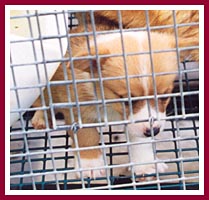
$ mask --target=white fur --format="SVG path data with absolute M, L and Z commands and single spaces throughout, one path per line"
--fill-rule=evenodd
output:
M 129 120 L 130 120 L 134 123 L 129 124 L 128 127 L 130 138 L 134 138 L 132 139 L 135 140 L 135 137 L 144 137 L 144 133 L 148 127 L 149 130 L 151 128 L 150 124 L 151 125 L 148 119 L 152 118 L 157 119 L 152 125 L 152 127 L 158 127 L 162 130 L 165 122 L 163 119 L 166 117 L 165 113 L 159 112 L 157 113 L 155 108 L 154 110 L 151 106 L 149 110 L 148 107 L 147 102 L 143 108 L 142 108 L 136 113 L 130 116 L 129 115 Z M 146 121 L 135 123 L 136 120 L 148 120 Z
M 78 170 L 76 173 L 77 178 L 78 177 L 81 177 L 81 174 L 82 173 L 83 178 L 87 178 L 87 177 L 95 179 L 96 177 L 100 177 L 105 176 L 105 169 L 90 169 L 88 168 L 104 167 L 104 159 L 102 155 L 95 159 L 88 159 L 80 158 L 80 164 L 81 166 L 79 167 L 78 161 L 78 157 L 75 155 L 74 154 L 75 160 L 75 169 Z M 79 169 L 81 170 L 81 173 L 80 174 Z
M 120 39 L 121 37 L 122 36 L 124 37 L 129 36 L 133 37 L 136 40 L 143 41 L 147 36 L 147 32 L 143 31 L 139 32 L 123 32 L 121 36 L 121 34 L 119 33 L 114 33 L 102 35 L 100 35 L 97 37 L 96 38 L 96 42 L 99 44 L 106 43 L 111 41 L 111 42 L 115 40 L 116 39 Z M 94 41 L 92 40 L 91 39 L 90 45 L 94 45 Z M 140 42 L 139 43 L 140 45 Z
M 149 122 L 132 123 L 128 125 L 128 130 L 131 143 L 132 142 L 146 142 L 142 144 L 130 145 L 130 152 L 131 162 L 135 164 L 139 164 L 140 165 L 135 165 L 133 166 L 133 170 L 137 175 L 142 174 L 140 175 L 156 173 L 156 167 L 157 165 L 157 171 L 159 172 L 163 172 L 167 169 L 167 165 L 163 163 L 159 163 L 156 165 L 154 163 L 155 159 L 158 159 L 154 157 L 154 151 L 152 143 L 151 142 L 152 138 L 153 137 L 147 138 L 143 135 L 147 128 L 150 129 L 150 122 L 148 121 Z M 141 109 L 136 114 L 132 115 L 131 120 L 135 121 L 136 120 L 146 120 L 150 118 L 150 117 L 157 118 L 157 114 L 156 109 L 152 108 L 151 106 L 149 110 L 148 111 L 148 107 L 146 103 L 145 106 Z M 161 119 L 165 117 L 165 113 L 163 113 L 159 112 L 158 115 L 159 119 L 152 124 L 152 127 L 159 127 L 162 131 L 164 124 L 164 120 L 160 120 Z M 145 163 L 150 163 L 148 164 L 143 164 Z
M 154 162 L 158 160 L 157 157 L 154 157 L 153 145 L 151 141 L 151 138 L 138 138 L 138 140 L 133 142 L 145 142 L 145 143 L 133 145 L 133 143 L 130 147 L 130 152 L 131 162 L 134 163 L 133 169 L 134 173 L 138 175 L 153 174 L 159 172 L 157 173 L 161 173 L 163 172 L 168 168 L 166 164 L 162 163 L 157 163 L 157 165 Z

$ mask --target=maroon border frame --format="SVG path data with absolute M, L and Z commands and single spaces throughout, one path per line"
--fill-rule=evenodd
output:
M 52 5 L 50 4 L 59 5 L 204 5 L 204 20 L 205 18 L 204 27 L 204 43 L 205 61 L 204 59 L 205 66 L 207 66 L 208 60 L 207 50 L 208 38 L 209 33 L 207 25 L 207 13 L 209 13 L 209 8 L 207 1 L 199 0 L 175 0 L 177 1 L 172 0 L 168 1 L 169 0 L 143 0 L 139 1 L 133 0 L 127 0 L 129 1 L 122 0 L 113 2 L 112 0 L 102 0 L 98 1 L 92 0 L 59 0 L 59 2 L 55 2 L 43 0 L 6 0 L 0 0 L 0 19 L 2 24 L 1 28 L 5 27 L 5 5 Z M 46 199 L 48 198 L 53 199 L 57 199 L 58 196 L 30 196 L 26 195 L 12 196 L 5 195 L 5 132 L 5 98 L 0 98 L 0 123 L 1 121 L 0 128 L 0 154 L 1 152 L 0 159 L 0 177 L 0 200 L 9 199 L 16 199 L 20 198 L 22 200 L 30 198 L 35 198 L 33 199 L 41 198 Z M 204 134 L 204 139 L 205 147 L 204 151 L 205 153 L 205 157 L 204 161 L 205 167 L 204 183 L 205 193 L 204 195 L 193 196 L 189 195 L 185 196 L 169 196 L 165 195 L 157 196 L 130 196 L 130 198 L 134 199 L 138 198 L 143 199 L 155 198 L 159 198 L 163 200 L 180 198 L 184 199 L 187 198 L 190 200 L 195 199 L 206 199 L 209 195 L 208 189 L 209 183 L 207 168 L 208 161 L 206 156 L 209 149 L 207 143 L 206 143 L 209 136 L 207 134 Z M 5 32 L 3 28 L 3 31 L 0 31 L 1 56 L 0 63 L 1 61 L 0 74 L 1 75 L 0 82 L 0 91 L 5 92 L 5 49 L 4 51 L 5 43 Z M 205 67 L 204 70 L 204 75 L 205 79 L 204 86 L 206 88 L 204 94 L 205 94 L 204 99 L 206 103 L 208 99 L 207 92 L 207 88 L 209 87 L 207 77 L 209 67 Z M 83 198 L 89 198 L 94 199 L 103 198 L 102 196 L 80 196 Z M 207 102 L 204 106 L 205 117 L 207 121 L 207 115 L 208 107 Z M 78 198 L 80 197 L 68 196 L 62 196 L 59 198 L 65 199 L 74 198 Z M 126 199 L 129 196 L 122 196 L 118 197 Z M 104 197 L 105 198 L 116 198 L 113 196 Z M 207 127 L 205 124 L 205 133 L 207 132 Z M 119 191 L 117 195 L 120 195 Z M 178 194 L 178 191 L 175 192 Z

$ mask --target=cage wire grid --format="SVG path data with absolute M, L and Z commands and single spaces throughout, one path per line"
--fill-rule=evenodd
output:
M 65 74 L 65 80 L 59 82 L 53 82 L 47 81 L 45 85 L 41 83 L 38 65 L 43 64 L 45 68 L 47 63 L 55 63 L 62 62 L 66 71 L 65 61 L 73 62 L 72 58 L 66 58 L 62 49 L 61 39 L 66 38 L 91 34 L 95 37 L 100 34 L 106 34 L 118 32 L 122 34 L 130 31 L 145 30 L 149 32 L 154 29 L 169 28 L 169 26 L 160 26 L 144 28 L 123 29 L 121 21 L 121 15 L 118 11 L 119 28 L 115 30 L 103 31 L 96 31 L 94 23 L 94 11 L 85 11 L 90 13 L 93 29 L 92 33 L 87 32 L 68 34 L 68 29 L 72 29 L 78 25 L 78 21 L 75 16 L 75 12 L 85 12 L 83 11 L 53 11 L 45 13 L 38 11 L 32 13 L 28 11 L 24 14 L 13 16 L 9 20 L 25 19 L 30 38 L 11 41 L 11 44 L 28 42 L 32 45 L 35 61 L 32 63 L 21 63 L 15 64 L 11 54 L 11 69 L 14 86 L 9 89 L 14 92 L 18 103 L 18 108 L 9 111 L 12 113 L 18 113 L 20 119 L 10 127 L 10 190 L 23 190 L 32 189 L 45 190 L 52 189 L 56 190 L 77 189 L 105 189 L 112 190 L 116 189 L 131 190 L 171 190 L 175 189 L 180 190 L 197 190 L 199 187 L 199 119 L 199 89 L 198 64 L 194 62 L 184 62 L 180 64 L 178 74 L 181 78 L 176 79 L 173 93 L 164 96 L 170 96 L 171 100 L 167 108 L 167 112 L 166 123 L 164 131 L 150 141 L 153 147 L 154 155 L 159 157 L 159 161 L 155 159 L 155 163 L 165 162 L 168 166 L 168 170 L 160 174 L 156 168 L 156 174 L 144 175 L 146 178 L 154 176 L 157 178 L 146 181 L 135 181 L 144 177 L 126 171 L 128 167 L 132 168 L 134 164 L 129 162 L 129 149 L 132 144 L 128 139 L 128 133 L 126 127 L 128 120 L 109 122 L 107 116 L 107 111 L 104 111 L 104 121 L 102 121 L 98 111 L 98 119 L 99 123 L 91 124 L 82 124 L 81 120 L 77 123 L 85 127 L 97 127 L 100 133 L 101 139 L 99 147 L 85 147 L 88 149 L 96 149 L 101 148 L 105 162 L 104 168 L 106 176 L 94 179 L 82 177 L 82 168 L 78 169 L 74 169 L 73 152 L 79 149 L 85 149 L 85 148 L 71 148 L 72 141 L 66 130 L 75 128 L 77 124 L 64 125 L 63 116 L 59 114 L 55 116 L 54 108 L 65 105 L 63 104 L 55 104 L 51 101 L 48 107 L 44 101 L 42 89 L 45 86 L 50 92 L 50 87 L 57 84 L 62 84 L 66 85 L 70 83 L 74 85 L 78 84 L 79 80 L 73 80 L 68 80 Z M 16 79 L 14 69 L 24 67 L 22 66 L 32 65 L 36 66 L 37 80 L 37 84 L 33 86 L 20 86 L 14 82 Z M 28 90 L 37 88 L 41 94 L 43 108 L 25 108 L 19 100 L 18 94 L 20 90 Z M 46 119 L 46 130 L 34 130 L 31 124 L 31 119 L 34 113 L 37 109 L 46 111 L 48 109 L 52 112 L 53 130 L 50 127 Z M 57 35 L 43 36 L 40 25 L 40 18 L 47 15 L 54 16 L 57 28 Z M 56 39 L 60 48 L 60 59 L 47 60 L 42 41 Z M 103 97 L 101 101 L 92 101 L 91 104 L 99 104 L 106 108 L 106 103 L 121 101 L 124 105 L 127 100 L 130 106 L 132 99 L 130 92 L 128 98 L 111 100 L 106 100 L 104 96 L 102 81 L 104 79 L 99 71 L 99 79 L 94 81 L 99 81 Z M 65 23 L 66 32 L 64 34 L 60 33 L 59 22 L 57 16 L 67 14 L 69 19 Z M 67 103 L 70 107 L 74 106 L 78 108 L 78 113 L 81 105 L 88 105 L 89 102 L 79 102 L 77 97 L 77 102 L 73 103 Z M 42 56 L 41 60 L 37 58 L 35 42 L 40 42 Z M 34 18 L 37 24 L 38 37 L 34 36 L 34 30 L 32 26 Z M 79 171 L 81 175 L 81 179 L 75 178 L 75 172 Z M 175 11 L 173 11 L 174 24 L 172 27 L 177 30 L 177 26 L 175 23 Z M 136 98 L 139 100 L 150 98 L 145 96 Z M 44 72 L 47 80 L 49 79 L 46 68 Z M 155 92 L 154 97 L 157 106 L 157 93 Z M 128 85 L 130 76 L 125 76 Z M 148 11 L 146 11 L 147 22 L 149 20 Z M 192 26 L 197 24 L 182 24 L 186 26 Z M 126 55 L 123 51 L 123 57 L 126 62 Z M 80 80 L 87 83 L 93 80 Z M 67 50 L 70 52 L 70 45 Z M 178 47 L 176 50 L 178 56 Z M 45 120 L 47 116 L 45 111 Z M 121 40 L 123 44 L 123 36 Z M 128 66 L 124 66 L 126 70 Z M 74 88 L 76 94 L 76 87 Z

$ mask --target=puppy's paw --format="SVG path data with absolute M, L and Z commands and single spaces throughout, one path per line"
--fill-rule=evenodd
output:
M 41 117 L 40 118 L 36 116 L 34 116 L 31 121 L 32 125 L 35 129 L 45 129 L 46 128 L 46 124 L 44 119 Z
M 46 129 L 46 123 L 44 117 L 43 111 L 36 111 L 31 121 L 32 125 L 34 128 L 35 129 Z M 49 126 L 52 127 L 52 123 L 50 119 L 48 122 L 49 122 Z
M 159 173 L 164 173 L 168 168 L 168 166 L 164 163 L 157 163 L 157 169 Z
M 136 178 L 136 181 L 150 181 L 155 179 L 155 175 L 154 174 L 158 173 L 162 173 L 166 171 L 168 167 L 165 163 L 157 163 L 157 168 L 156 170 L 156 166 L 155 164 L 143 165 L 134 166 L 133 169 L 136 175 L 142 176 L 140 178 Z M 150 175 L 154 175 L 153 176 L 149 176 Z M 145 175 L 149 175 L 147 176 Z
M 79 168 L 79 166 L 77 156 L 75 156 L 75 169 L 80 170 L 78 169 L 83 169 L 80 171 L 82 172 L 78 171 L 76 172 L 76 176 L 77 178 L 81 178 L 81 172 L 83 177 L 84 178 L 89 178 L 94 179 L 100 177 L 104 177 L 106 175 L 105 171 L 106 170 L 101 167 L 104 167 L 104 160 L 102 155 L 99 155 L 99 157 L 91 159 L 89 158 L 82 158 L 80 159 L 80 163 L 81 167 Z M 88 169 L 91 168 L 97 168 L 97 167 L 101 169 Z

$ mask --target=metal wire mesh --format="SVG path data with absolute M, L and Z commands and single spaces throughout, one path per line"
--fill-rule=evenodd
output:
M 76 125 L 84 127 L 97 127 L 101 135 L 100 147 L 103 151 L 103 155 L 105 163 L 106 176 L 94 179 L 81 177 L 80 179 L 76 178 L 74 173 L 79 170 L 74 168 L 73 158 L 75 149 L 71 146 L 73 141 L 65 131 L 74 128 L 75 124 L 64 125 L 62 115 L 55 115 L 54 108 L 66 105 L 53 103 L 51 99 L 48 107 L 44 101 L 42 88 L 47 87 L 49 91 L 53 85 L 72 83 L 74 85 L 79 82 L 74 79 L 70 82 L 65 76 L 65 80 L 59 82 L 52 82 L 48 81 L 47 71 L 45 68 L 46 84 L 42 84 L 39 77 L 36 85 L 27 87 L 20 86 L 15 84 L 15 78 L 14 68 L 18 67 L 20 68 L 30 64 L 35 65 L 42 64 L 46 67 L 46 63 L 55 63 L 62 62 L 65 69 L 65 62 L 69 60 L 72 64 L 72 58 L 65 58 L 60 44 L 60 58 L 52 60 L 47 60 L 44 55 L 46 50 L 42 48 L 42 60 L 35 59 L 34 63 L 27 63 L 15 64 L 11 55 L 11 62 L 12 78 L 14 82 L 14 86 L 10 91 L 15 91 L 17 102 L 19 98 L 17 93 L 21 90 L 30 90 L 34 88 L 38 89 L 41 94 L 43 107 L 38 109 L 46 110 L 49 109 L 52 114 L 53 130 L 48 123 L 45 130 L 34 130 L 30 122 L 36 108 L 27 108 L 22 106 L 21 102 L 18 102 L 18 109 L 10 109 L 10 113 L 18 113 L 20 120 L 11 126 L 10 131 L 10 188 L 13 190 L 39 189 L 37 190 L 58 189 L 76 189 L 80 188 L 101 189 L 107 189 L 111 190 L 118 189 L 129 190 L 127 189 L 142 190 L 170 190 L 174 189 L 181 190 L 195 190 L 199 188 L 199 101 L 198 63 L 184 61 L 179 67 L 178 75 L 181 76 L 175 82 L 175 87 L 173 93 L 168 95 L 172 98 L 167 108 L 166 126 L 162 134 L 151 141 L 154 153 L 161 159 L 159 161 L 155 160 L 155 163 L 164 161 L 169 166 L 168 171 L 160 174 L 156 169 L 155 180 L 137 182 L 136 178 L 150 177 L 154 175 L 135 175 L 133 172 L 128 174 L 126 168 L 133 167 L 133 163 L 130 163 L 129 149 L 132 144 L 127 138 L 128 133 L 124 127 L 128 124 L 127 119 L 119 121 L 112 121 L 108 119 L 107 110 L 104 109 L 104 121 L 101 120 L 101 112 L 98 116 L 98 122 L 93 124 L 83 123 L 80 111 L 81 105 L 88 105 L 89 102 L 79 102 L 78 97 L 76 103 L 68 103 L 69 107 L 77 107 L 78 115 L 78 121 Z M 35 55 L 34 41 L 38 41 L 54 39 L 60 41 L 61 38 L 67 38 L 68 34 L 63 35 L 59 31 L 59 21 L 56 22 L 58 31 L 58 35 L 48 36 L 41 36 L 41 28 L 38 26 L 39 37 L 34 37 L 31 25 L 31 18 L 35 17 L 38 25 L 38 20 L 41 16 L 50 15 L 56 16 L 68 13 L 68 23 L 65 22 L 66 26 L 66 32 L 68 32 L 67 27 L 72 28 L 77 25 L 78 21 L 75 17 L 75 11 L 61 12 L 35 12 L 35 15 L 28 12 L 24 15 L 10 17 L 12 21 L 18 18 L 23 18 L 28 19 L 30 38 L 23 41 L 32 42 L 34 54 Z M 104 79 L 100 74 L 98 80 L 103 94 L 101 101 L 97 100 L 90 102 L 93 106 L 99 104 L 106 108 L 107 103 L 120 101 L 124 102 L 128 100 L 130 105 L 132 98 L 129 92 L 128 99 L 120 99 L 106 100 L 102 89 Z M 120 12 L 118 12 L 119 28 L 115 30 L 102 31 L 101 34 L 118 32 L 123 34 L 125 30 L 123 30 Z M 89 12 L 93 23 L 93 37 L 101 33 L 94 26 L 94 21 L 93 12 Z M 156 27 L 149 27 L 148 32 L 153 29 L 157 29 L 166 28 L 166 26 L 158 26 Z M 88 32 L 71 34 L 70 37 L 81 35 L 88 35 Z M 20 43 L 24 40 L 15 40 L 10 43 Z M 126 76 L 128 85 L 130 76 Z M 124 63 L 126 63 L 126 57 L 124 53 Z M 137 29 L 129 29 L 125 31 L 132 31 Z M 92 79 L 83 81 L 85 82 L 92 81 Z M 157 97 L 156 91 L 153 96 Z M 186 26 L 194 24 L 183 24 Z M 37 69 L 37 76 L 40 76 Z M 137 30 L 142 30 L 145 28 L 140 28 Z M 142 99 L 148 97 L 139 97 Z M 93 149 L 99 147 L 90 147 Z M 45 120 L 47 116 L 45 112 Z M 70 53 L 70 46 L 68 50 Z M 76 87 L 74 88 L 76 94 Z M 176 51 L 178 55 L 178 49 Z

